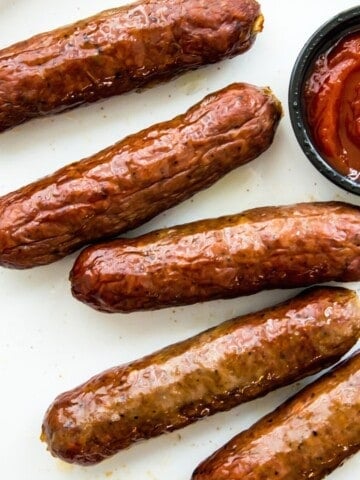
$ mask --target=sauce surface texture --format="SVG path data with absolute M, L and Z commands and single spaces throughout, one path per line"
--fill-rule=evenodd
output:
M 307 118 L 315 144 L 320 152 L 332 167 L 355 182 L 360 183 L 360 31 L 346 36 L 327 52 L 321 55 L 315 63 L 305 88 L 305 97 Z

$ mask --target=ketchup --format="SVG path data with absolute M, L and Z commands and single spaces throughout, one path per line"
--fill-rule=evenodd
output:
M 305 88 L 305 96 L 307 120 L 311 130 L 314 142 L 322 155 L 332 167 L 355 182 L 360 183 L 360 31 L 346 36 L 328 51 L 319 57 L 314 66 Z

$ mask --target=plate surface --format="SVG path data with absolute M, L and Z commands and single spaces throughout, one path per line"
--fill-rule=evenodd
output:
M 0 415 L 0 468 L 4 479 L 69 480 L 101 479 L 126 480 L 189 480 L 196 465 L 213 451 L 299 389 L 304 382 L 285 388 L 262 399 L 205 420 L 180 431 L 138 445 L 95 467 L 83 468 L 67 465 L 51 457 L 38 439 L 44 412 L 56 395 L 79 384 L 104 369 L 142 356 L 168 344 L 183 339 L 233 316 L 262 308 L 294 295 L 295 291 L 267 292 L 246 298 L 215 302 L 158 312 L 111 316 L 97 313 L 72 299 L 67 278 L 74 259 L 74 255 L 52 265 L 27 271 L 0 270 L 0 382 L 1 386 Z M 270 86 L 283 103 L 286 113 L 271 149 L 254 162 L 233 172 L 208 190 L 146 224 L 139 232 L 192 220 L 237 212 L 260 205 L 288 204 L 301 201 L 341 200 L 360 205 L 360 199 L 344 192 L 331 184 L 314 169 L 298 147 L 290 125 L 287 109 L 287 90 L 291 69 L 302 46 L 317 27 L 341 10 L 356 6 L 357 0 L 319 0 L 315 2 L 295 0 L 261 0 L 266 26 L 252 49 L 243 56 L 187 74 L 173 81 L 140 93 L 131 93 L 54 117 L 30 122 L 0 135 L 0 196 L 54 171 L 61 166 L 93 153 L 131 133 L 156 122 L 168 119 L 184 111 L 208 93 L 237 80 Z M 0 48 L 39 32 L 48 30 L 120 4 L 122 0 L 64 0 L 57 2 L 42 0 L 0 0 Z M 360 455 L 356 455 L 328 479 L 343 480 L 360 478 Z M 360 291 L 360 283 L 347 285 Z

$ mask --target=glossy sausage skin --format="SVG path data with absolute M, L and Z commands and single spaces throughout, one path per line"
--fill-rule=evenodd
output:
M 72 291 L 76 298 L 94 308 L 106 312 L 128 312 L 189 304 L 220 298 L 227 298 L 255 293 L 265 289 L 290 288 L 306 286 L 329 281 L 360 281 L 360 208 L 342 203 L 306 203 L 289 206 L 256 208 L 237 215 L 202 221 L 154 232 L 135 239 L 128 240 L 122 239 L 87 248 L 79 256 L 71 273 Z
M 197 468 L 191 480 L 298 480 L 303 479 L 320 480 L 337 468 L 342 462 L 360 449 L 360 351 L 350 359 L 296 395 L 290 400 L 262 419 L 249 429 L 238 435 Z
M 154 126 L 135 134 L 89 158 L 68 166 L 45 178 L 0 198 L 0 265 L 15 268 L 27 268 L 52 262 L 93 241 L 112 236 L 138 226 L 163 211 L 177 204 L 212 184 L 231 170 L 254 159 L 270 146 L 281 116 L 281 106 L 269 90 L 246 84 L 233 84 L 204 98 L 201 102 L 174 119 Z
M 140 360 L 108 370 L 75 389 L 59 396 L 50 407 L 44 419 L 42 436 L 52 454 L 68 462 L 89 465 L 96 463 L 140 440 L 149 438 L 181 428 L 202 418 L 231 408 L 242 403 L 264 395 L 270 391 L 320 370 L 336 361 L 354 345 L 360 333 L 360 304 L 356 293 L 345 289 L 328 287 L 312 289 L 287 302 L 268 309 L 231 320 L 187 340 L 163 349 Z
M 257 34 L 262 28 L 262 17 L 258 3 L 254 0 L 146 0 L 123 7 L 105 11 L 97 15 L 53 31 L 41 34 L 0 51 L 0 132 L 32 118 L 54 113 L 86 103 L 125 92 L 158 80 L 168 79 L 182 72 L 240 54 L 250 48 Z

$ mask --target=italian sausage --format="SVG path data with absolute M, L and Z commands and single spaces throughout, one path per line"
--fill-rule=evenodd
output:
M 147 310 L 251 294 L 267 289 L 302 287 L 329 281 L 360 281 L 360 208 L 342 203 L 306 203 L 289 206 L 256 208 L 237 215 L 227 216 L 217 219 L 204 220 L 185 225 L 153 232 L 134 239 L 122 239 L 90 247 L 84 250 L 77 259 L 70 275 L 73 295 L 79 300 L 100 311 L 125 313 L 140 310 Z
M 360 447 L 360 351 L 350 359 L 299 393 L 272 413 L 266 416 L 249 429 L 234 438 L 195 470 L 192 480 L 297 480 L 303 479 L 320 480 L 337 468 L 347 458 L 359 451 Z
M 54 174 L 0 198 L 0 265 L 15 268 L 27 268 L 52 262 L 93 241 L 112 236 L 138 226 L 168 208 L 172 207 L 215 182 L 229 171 L 254 159 L 270 146 L 281 116 L 281 105 L 268 89 L 262 89 L 246 84 L 233 84 L 204 98 L 201 102 L 174 119 L 151 127 L 131 136 L 91 157 L 63 168 Z
M 262 26 L 263 20 L 258 2 L 253 0 L 154 0 L 143 0 L 130 5 L 105 11 L 82 21 L 30 38 L 0 51 L 0 132 L 32 118 L 60 112 L 73 107 L 132 90 L 158 80 L 169 79 L 180 73 L 239 54 L 249 49 Z
M 94 464 L 139 441 L 181 428 L 200 419 L 264 395 L 270 391 L 318 371 L 336 361 L 356 343 L 360 333 L 360 303 L 356 293 L 346 289 L 329 287 L 312 289 L 284 303 L 268 309 L 231 320 L 187 340 L 168 347 L 137 361 L 108 370 L 75 389 L 59 396 L 47 411 L 42 428 L 42 440 L 47 442 L 50 453 L 68 462 L 89 465 Z

